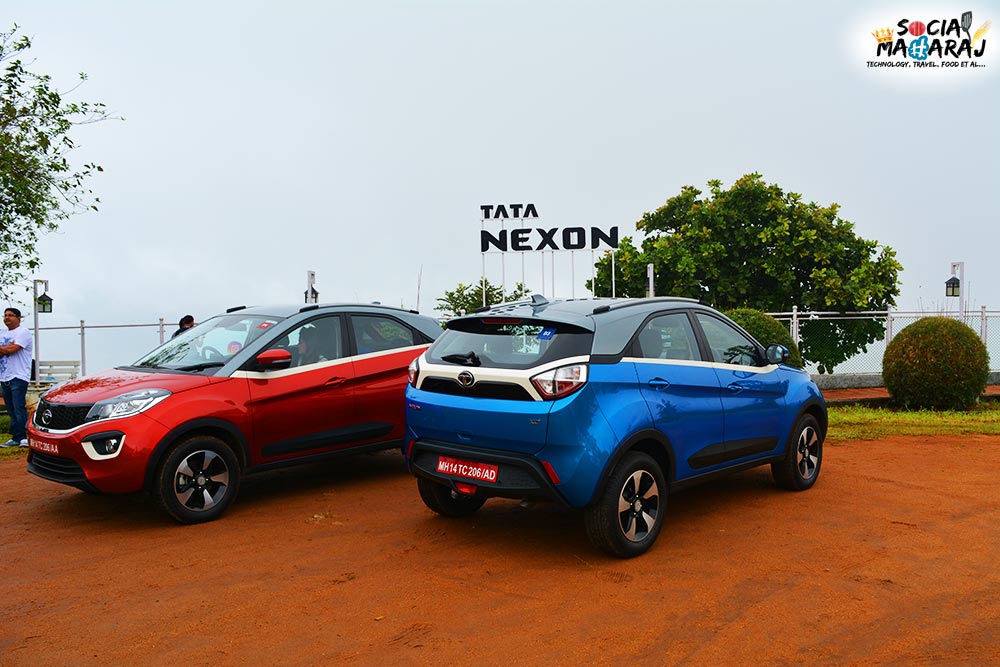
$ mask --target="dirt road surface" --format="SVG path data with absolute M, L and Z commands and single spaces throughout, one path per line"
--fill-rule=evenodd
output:
M 0 662 L 3 666 L 192 665 L 1000 665 L 1000 441 L 993 436 L 900 439 L 828 444 L 818 486 L 801 494 L 776 489 L 765 467 L 672 496 L 665 530 L 650 553 L 628 562 L 607 557 L 589 547 L 579 513 L 549 504 L 526 509 L 511 501 L 491 501 L 472 519 L 444 520 L 424 508 L 398 454 L 371 455 L 249 478 L 229 512 L 217 523 L 175 526 L 147 498 L 92 496 L 27 475 L 23 459 L 0 461 L 0 562 L 4 571 L 0 600 Z

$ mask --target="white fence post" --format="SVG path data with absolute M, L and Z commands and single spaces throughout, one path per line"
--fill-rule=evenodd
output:
M 797 304 L 792 309 L 792 316 L 790 322 L 790 334 L 797 347 L 800 342 L 799 334 L 798 311 Z
M 892 340 L 893 336 L 893 309 L 891 305 L 887 307 L 886 328 L 886 343 L 887 347 Z

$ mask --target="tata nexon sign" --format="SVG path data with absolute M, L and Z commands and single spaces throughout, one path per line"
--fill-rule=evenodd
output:
M 492 221 L 501 223 L 501 229 L 495 232 L 486 229 L 484 224 L 480 237 L 482 253 L 511 251 L 518 252 L 598 249 L 603 246 L 613 249 L 618 248 L 619 231 L 617 226 L 611 227 L 607 232 L 597 227 L 555 227 L 523 226 L 508 230 L 502 227 L 506 221 L 515 221 L 515 224 L 526 225 L 528 220 L 537 220 L 539 216 L 535 204 L 489 204 L 480 206 L 483 222 Z

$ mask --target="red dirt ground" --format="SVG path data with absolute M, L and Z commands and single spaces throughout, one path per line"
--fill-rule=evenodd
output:
M 249 478 L 231 510 L 218 522 L 194 526 L 173 525 L 146 497 L 95 497 L 27 475 L 22 459 L 0 461 L 0 558 L 5 572 L 0 609 L 0 665 L 415 665 L 430 664 L 787 665 L 1000 665 L 1000 438 L 971 436 L 827 443 L 821 479 L 810 492 L 778 491 L 766 466 L 672 496 L 665 530 L 652 551 L 628 562 L 607 557 L 588 546 L 580 513 L 550 504 L 524 509 L 513 501 L 493 500 L 471 519 L 447 520 L 424 508 L 398 454 L 371 455 Z

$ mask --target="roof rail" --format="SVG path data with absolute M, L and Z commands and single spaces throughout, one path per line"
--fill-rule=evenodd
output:
M 617 309 L 634 306 L 641 305 L 652 302 L 662 302 L 666 303 L 675 302 L 680 302 L 697 303 L 703 305 L 708 305 L 697 299 L 682 297 L 648 297 L 646 298 L 622 300 L 611 304 L 603 304 L 594 308 L 592 314 L 606 313 L 613 309 Z

